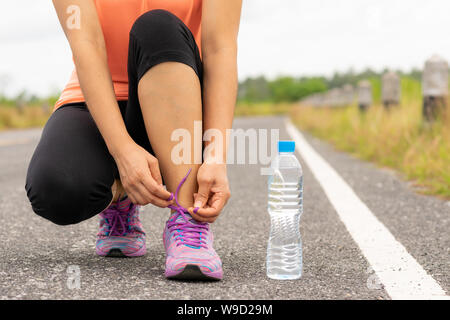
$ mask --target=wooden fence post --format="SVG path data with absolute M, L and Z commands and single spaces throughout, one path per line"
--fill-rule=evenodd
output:
M 425 62 L 422 79 L 423 105 L 423 116 L 426 121 L 434 121 L 445 107 L 446 109 L 448 92 L 448 63 L 442 58 L 436 55 L 434 55 Z
M 360 111 L 365 111 L 371 106 L 372 102 L 372 87 L 370 82 L 366 80 L 364 80 L 358 83 L 358 104 Z
M 344 105 L 349 106 L 347 105 L 352 105 L 354 101 L 354 89 L 352 85 L 348 84 L 347 84 L 342 87 L 343 94 Z
M 17 109 L 20 114 L 23 114 L 25 110 L 25 102 L 23 98 L 21 97 L 17 98 L 17 99 L 15 103 Z
M 48 113 L 49 113 L 51 109 L 49 101 L 46 100 L 42 102 L 41 107 L 43 112 L 47 114 Z
M 382 80 L 382 101 L 386 109 L 389 109 L 390 106 L 398 105 L 400 103 L 401 91 L 400 78 L 396 73 L 391 71 L 392 72 L 387 72 L 383 75 Z

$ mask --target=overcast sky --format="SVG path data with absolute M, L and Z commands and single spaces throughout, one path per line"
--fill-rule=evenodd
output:
M 440 0 L 244 0 L 239 40 L 239 79 L 263 74 L 269 77 L 280 75 L 330 75 L 335 71 L 345 71 L 352 67 L 357 71 L 369 67 L 378 70 L 388 67 L 407 71 L 413 67 L 421 68 L 425 59 L 436 53 L 450 61 L 450 1 Z M 24 89 L 32 93 L 46 94 L 60 90 L 68 79 L 72 66 L 71 55 L 50 0 L 31 0 L 7 1 L 1 0 L 0 5 L 0 90 L 12 95 Z

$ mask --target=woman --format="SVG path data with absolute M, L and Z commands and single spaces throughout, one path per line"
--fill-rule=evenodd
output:
M 222 262 L 212 247 L 213 237 L 209 226 L 218 216 L 230 196 L 226 167 L 226 147 L 224 143 L 223 159 L 203 159 L 203 164 L 188 163 L 176 164 L 171 160 L 171 152 L 176 143 L 171 140 L 172 131 L 181 128 L 188 130 L 194 140 L 194 121 L 203 121 L 203 130 L 214 128 L 225 134 L 232 124 L 237 87 L 237 38 L 242 0 L 52 0 L 72 50 L 76 70 L 61 95 L 45 127 L 28 169 L 26 188 L 33 210 L 39 215 L 57 224 L 64 225 L 78 223 L 100 213 L 100 229 L 95 251 L 102 256 L 122 255 L 131 257 L 145 255 L 145 234 L 140 223 L 138 206 L 152 204 L 162 208 L 171 207 L 171 215 L 166 224 L 163 236 L 166 252 L 166 277 L 180 279 L 222 279 Z M 202 141 L 192 141 L 190 154 L 194 154 L 194 145 Z

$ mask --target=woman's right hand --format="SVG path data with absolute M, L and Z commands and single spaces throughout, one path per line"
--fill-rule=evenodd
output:
M 126 143 L 122 143 L 118 152 L 114 153 L 113 157 L 118 167 L 122 184 L 128 196 L 133 203 L 140 205 L 145 205 L 150 203 L 159 207 L 164 208 L 173 203 L 173 200 L 167 201 L 172 195 L 163 186 L 158 160 L 143 148 L 131 140 Z

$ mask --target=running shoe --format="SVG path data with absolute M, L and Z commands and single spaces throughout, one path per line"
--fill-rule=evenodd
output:
M 144 255 L 146 252 L 145 235 L 139 217 L 139 207 L 131 202 L 127 197 L 112 204 L 100 214 L 100 229 L 97 235 L 96 249 L 96 253 L 101 256 L 116 257 L 135 257 Z
M 165 276 L 170 279 L 187 280 L 221 280 L 223 276 L 222 263 L 219 257 L 213 247 L 213 236 L 208 223 L 196 222 L 188 212 L 186 208 L 182 207 L 178 202 L 177 196 L 180 188 L 187 178 L 191 170 L 187 174 L 180 183 L 177 188 L 175 195 L 175 199 L 176 205 L 169 206 L 174 212 L 166 223 L 163 235 L 163 239 L 166 252 L 166 263 Z

